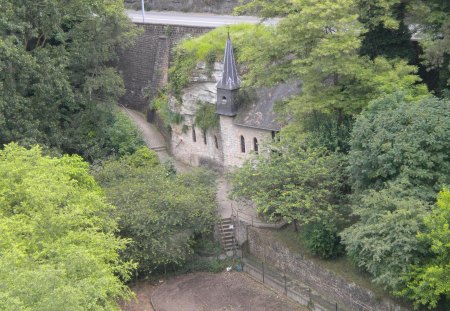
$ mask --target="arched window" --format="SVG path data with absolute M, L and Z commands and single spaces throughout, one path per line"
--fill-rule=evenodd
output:
M 193 142 L 196 142 L 196 134 L 195 129 L 196 128 L 192 127 L 192 138 Z
M 203 131 L 203 139 L 205 146 L 207 144 L 207 140 L 206 131 Z
M 244 153 L 245 153 L 245 140 L 243 136 L 241 134 L 240 138 L 241 148 L 241 152 Z
M 222 96 L 222 104 L 226 104 L 227 103 L 227 99 L 226 96 Z
M 254 149 L 254 150 L 257 154 L 259 149 L 258 145 L 258 141 L 256 137 L 253 139 Z
M 214 135 L 214 140 L 216 149 L 218 149 L 218 140 L 216 135 Z

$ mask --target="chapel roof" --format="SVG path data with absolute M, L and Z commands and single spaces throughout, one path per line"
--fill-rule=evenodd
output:
M 285 100 L 299 93 L 300 89 L 299 82 L 295 83 L 283 83 L 270 88 L 265 87 L 259 88 L 255 91 L 255 96 L 247 102 L 241 103 L 236 116 L 234 119 L 234 124 L 241 126 L 267 130 L 274 131 L 278 131 L 281 129 L 282 125 L 277 118 L 274 108 L 275 104 L 280 101 Z
M 223 74 L 221 80 L 217 84 L 217 88 L 229 90 L 234 90 L 239 89 L 241 81 L 240 81 L 237 70 L 236 65 L 232 43 L 228 32 L 228 37 L 226 42 L 224 58 L 224 63 Z

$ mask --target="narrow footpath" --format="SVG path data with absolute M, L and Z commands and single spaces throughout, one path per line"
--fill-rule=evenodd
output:
M 157 153 L 162 164 L 166 161 L 171 161 L 179 172 L 186 172 L 193 168 L 192 167 L 182 162 L 175 159 L 169 155 L 167 146 L 163 136 L 155 125 L 147 122 L 145 116 L 141 113 L 137 111 L 121 107 L 122 111 L 124 111 L 141 131 L 144 141 L 147 147 L 153 150 Z M 240 218 L 244 218 L 249 224 L 253 219 L 257 219 L 257 214 L 255 208 L 248 202 L 234 200 L 229 197 L 231 186 L 223 175 L 219 175 L 216 181 L 216 185 L 217 189 L 216 194 L 216 199 L 218 206 L 218 213 L 221 218 L 228 218 L 234 213 L 240 212 Z

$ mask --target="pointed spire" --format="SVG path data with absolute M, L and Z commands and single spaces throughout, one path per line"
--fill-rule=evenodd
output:
M 240 80 L 237 72 L 233 49 L 229 31 L 228 30 L 228 35 L 225 48 L 224 61 L 224 66 L 222 78 L 217 84 L 217 87 L 222 89 L 233 90 L 240 88 Z

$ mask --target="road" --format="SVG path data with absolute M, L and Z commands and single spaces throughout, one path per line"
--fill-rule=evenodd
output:
M 261 18 L 250 16 L 242 16 L 220 15 L 205 13 L 187 13 L 163 11 L 162 12 L 156 11 L 147 11 L 145 14 L 144 23 L 151 24 L 176 25 L 188 26 L 211 27 L 213 28 L 226 25 L 232 25 L 242 23 L 247 23 L 256 24 L 261 22 Z M 126 12 L 133 22 L 142 23 L 143 21 L 141 11 L 126 10 Z M 262 23 L 266 24 L 275 24 L 276 20 L 267 20 Z

